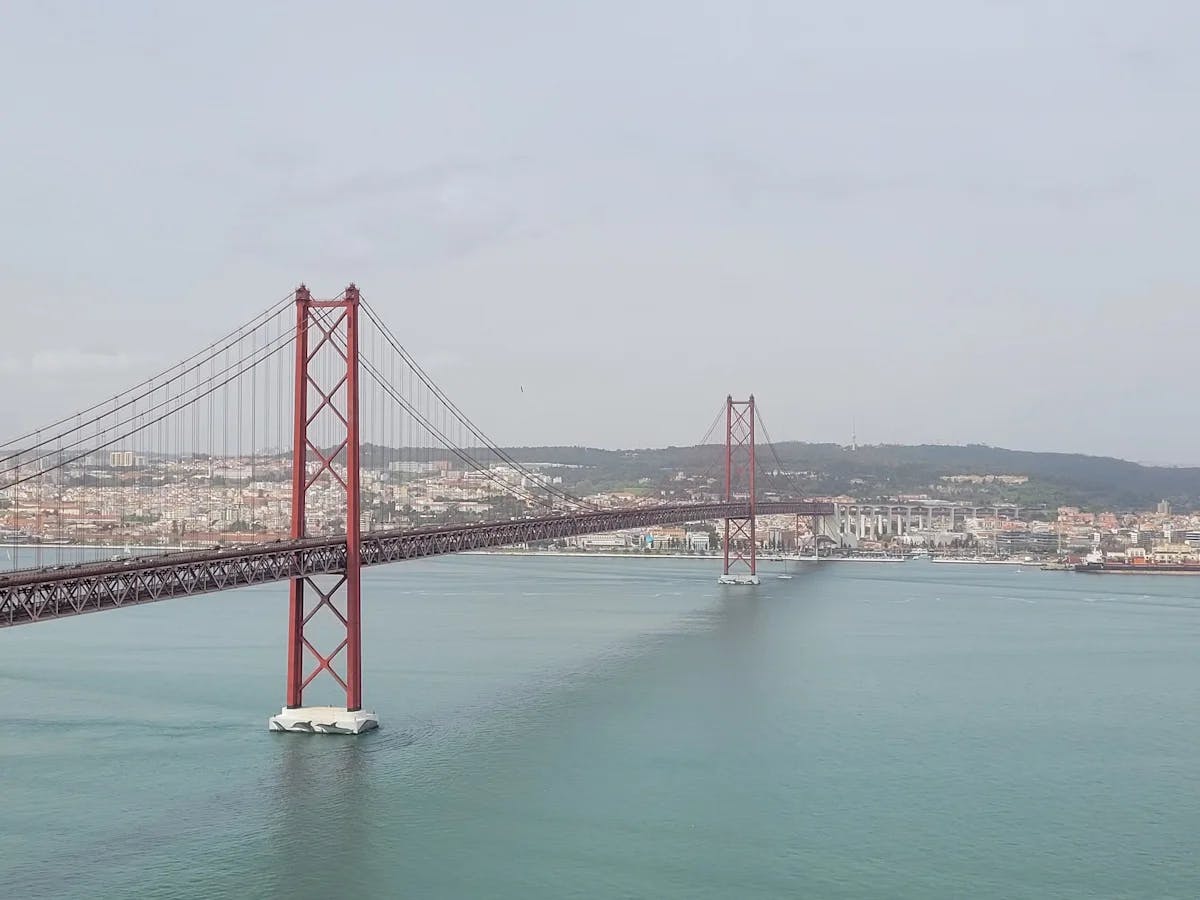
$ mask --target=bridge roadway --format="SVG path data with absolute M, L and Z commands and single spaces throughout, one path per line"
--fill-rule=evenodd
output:
M 0 577 L 0 628 L 190 595 L 215 592 L 312 575 L 335 574 L 344 570 L 346 555 L 345 537 L 325 537 L 145 556 L 45 570 L 19 571 Z M 748 516 L 747 502 L 720 503 L 665 505 L 563 514 L 503 522 L 363 533 L 361 541 L 362 565 L 368 566 L 472 550 L 631 528 Z M 757 515 L 786 514 L 825 516 L 834 514 L 833 504 L 813 501 L 771 501 L 756 503 Z

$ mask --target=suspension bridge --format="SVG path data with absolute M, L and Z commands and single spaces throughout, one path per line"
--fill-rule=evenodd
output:
M 285 705 L 268 723 L 273 730 L 357 733 L 378 726 L 376 716 L 362 707 L 362 568 L 418 558 L 629 529 L 699 522 L 723 521 L 721 583 L 757 585 L 757 516 L 831 517 L 833 504 L 804 499 L 775 456 L 754 397 L 726 400 L 698 445 L 714 447 L 711 470 L 692 474 L 686 495 L 616 500 L 606 495 L 575 496 L 551 466 L 529 463 L 489 438 L 433 381 L 353 284 L 332 300 L 316 299 L 304 286 L 192 356 L 115 396 L 0 444 L 0 534 L 9 550 L 10 568 L 0 576 L 0 628 L 273 582 L 289 583 Z M 324 674 L 345 706 L 305 705 L 305 693 Z M 761 465 L 760 446 L 774 456 L 773 466 Z M 760 497 L 763 477 L 773 482 L 769 498 Z

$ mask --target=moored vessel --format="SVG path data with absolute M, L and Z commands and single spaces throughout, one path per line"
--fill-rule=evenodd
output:
M 1102 551 L 1096 550 L 1089 554 L 1079 563 L 1074 566 L 1074 572 L 1094 574 L 1200 575 L 1200 560 L 1156 560 L 1146 556 L 1144 551 L 1127 553 L 1124 559 L 1116 560 L 1107 557 Z

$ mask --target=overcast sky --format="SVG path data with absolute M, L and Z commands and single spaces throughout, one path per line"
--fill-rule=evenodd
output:
M 853 422 L 861 442 L 980 442 L 1021 448 L 1083 451 L 1165 462 L 1200 462 L 1197 386 L 1200 266 L 1199 4 L 1189 0 L 922 0 L 827 3 L 678 2 L 144 3 L 6 2 L 0 29 L 0 149 L 1 433 L 10 434 L 71 412 L 192 351 L 305 282 L 331 296 L 353 279 L 458 404 L 503 443 L 580 443 L 612 447 L 696 442 L 726 394 L 756 392 L 774 438 L 849 441 Z

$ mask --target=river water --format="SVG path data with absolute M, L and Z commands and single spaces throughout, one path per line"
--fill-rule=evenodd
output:
M 921 562 L 805 564 L 784 581 L 774 563 L 757 589 L 718 587 L 713 561 L 465 556 L 407 563 L 365 573 L 365 683 L 382 730 L 359 737 L 270 734 L 265 721 L 282 700 L 286 590 L 276 585 L 0 631 L 0 897 L 825 898 L 1200 897 L 1200 578 L 1110 577 Z

